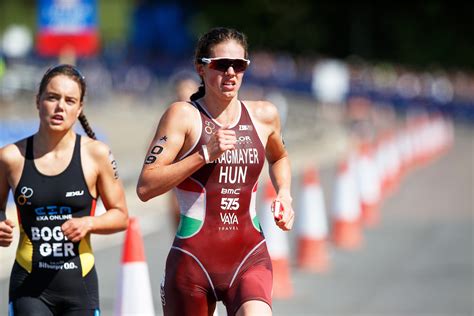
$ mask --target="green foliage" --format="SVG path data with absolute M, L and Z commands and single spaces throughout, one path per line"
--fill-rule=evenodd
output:
M 100 34 L 103 41 L 122 41 L 126 39 L 128 35 L 128 28 L 130 24 L 130 17 L 133 7 L 133 0 L 98 0 L 98 21 Z M 34 33 L 36 33 L 37 27 L 37 1 L 33 0 L 0 0 L 0 35 L 10 24 L 21 24 L 26 26 Z
M 26 26 L 34 32 L 36 28 L 36 0 L 0 0 L 0 34 L 2 34 L 7 27 L 12 24 L 20 24 Z
M 101 36 L 104 41 L 125 41 L 128 36 L 131 18 L 131 14 L 133 9 L 133 2 L 130 0 L 98 0 L 99 4 L 99 28 Z
M 367 1 L 337 2 L 306 0 L 293 1 L 277 0 L 244 0 L 232 3 L 214 0 L 185 2 L 193 8 L 187 27 L 196 38 L 213 26 L 225 26 L 237 28 L 248 35 L 251 50 L 262 49 L 288 52 L 297 55 L 319 56 L 324 55 L 340 58 L 356 55 L 369 60 L 389 61 L 420 66 L 440 65 L 454 67 L 468 67 L 474 70 L 474 59 L 471 55 L 474 50 L 474 2 L 447 3 L 439 0 L 428 0 L 421 2 L 371 2 Z M 133 0 L 99 0 L 99 28 L 102 41 L 126 41 L 128 37 L 133 9 L 137 2 Z M 11 23 L 19 23 L 30 27 L 32 31 L 36 32 L 36 0 L 0 0 L 0 33 Z
M 221 25 L 235 27 L 245 32 L 249 37 L 250 46 L 255 49 L 282 50 L 298 55 L 326 55 L 342 58 L 354 55 L 370 60 L 382 60 L 421 66 L 440 65 L 451 67 L 468 67 L 474 69 L 474 59 L 469 56 L 474 50 L 474 4 L 469 2 L 459 3 L 448 3 L 436 0 L 429 0 L 421 2 L 373 2 L 369 1 L 347 2 L 337 2 L 305 0 L 294 1 L 274 0 L 243 0 L 237 5 L 231 5 L 218 1 L 207 1 L 199 7 L 202 9 L 202 19 L 212 26 Z

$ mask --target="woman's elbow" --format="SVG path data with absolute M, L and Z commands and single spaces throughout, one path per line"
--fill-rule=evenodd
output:
M 122 218 L 120 225 L 116 228 L 118 228 L 118 231 L 124 231 L 128 228 L 129 222 L 129 218 L 128 214 L 124 214 L 123 219 Z
M 117 217 L 116 227 L 117 231 L 123 231 L 127 229 L 128 227 L 129 222 L 129 218 L 128 209 L 126 205 L 123 205 L 120 207 L 117 208 L 120 210 L 120 216 Z
M 151 197 L 149 193 L 149 189 L 148 191 L 145 186 L 138 184 L 136 190 L 137 195 L 142 202 L 144 202 L 148 201 Z
M 151 188 L 147 186 L 138 184 L 137 187 L 136 191 L 137 195 L 142 202 L 145 202 L 151 199 L 164 193 L 166 191 L 162 191 L 162 189 L 158 188 Z
M 161 195 L 165 193 L 170 189 L 165 186 L 165 185 L 158 180 L 154 180 L 153 182 L 138 181 L 137 187 L 136 190 L 137 195 L 141 201 L 145 202 L 157 196 Z
M 129 222 L 129 218 L 127 208 L 126 206 L 117 206 L 112 210 L 108 210 L 109 213 L 110 211 L 110 216 L 112 216 L 109 220 L 109 227 L 106 229 L 100 229 L 101 233 L 108 233 L 106 234 L 121 232 L 121 231 L 125 231 L 128 227 Z

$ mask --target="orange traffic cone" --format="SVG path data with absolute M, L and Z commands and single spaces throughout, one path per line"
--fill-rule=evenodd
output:
M 154 316 L 154 309 L 150 282 L 148 268 L 145 258 L 143 242 L 139 227 L 138 219 L 131 217 L 129 221 L 129 226 L 126 232 L 122 258 L 121 277 L 120 287 L 118 289 L 118 297 L 116 301 L 115 314 L 117 316 L 139 315 L 146 316 Z
M 308 168 L 304 171 L 300 199 L 300 209 L 296 218 L 297 238 L 297 263 L 300 268 L 314 272 L 324 272 L 328 270 L 329 266 L 329 259 L 327 249 L 328 226 L 323 192 L 320 185 L 318 171 L 314 168 Z
M 331 238 L 335 245 L 341 248 L 352 250 L 360 248 L 362 241 L 362 232 L 360 222 L 360 200 L 355 177 L 352 159 L 346 159 L 339 166 L 338 173 L 335 185 L 334 200 L 333 206 Z
M 276 193 L 270 180 L 268 180 L 264 190 L 264 197 L 259 210 L 259 217 L 261 221 L 262 228 L 264 232 L 269 253 L 271 258 L 273 269 L 273 297 L 278 298 L 290 298 L 293 294 L 293 288 L 290 276 L 289 251 L 289 247 L 287 233 L 281 230 L 275 223 L 274 215 L 271 211 L 271 206 L 276 197 Z

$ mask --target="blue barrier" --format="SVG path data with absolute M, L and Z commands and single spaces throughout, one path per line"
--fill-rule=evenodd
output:
M 4 120 L 0 119 L 0 147 L 10 144 L 27 137 L 37 132 L 38 130 L 39 123 L 38 119 L 27 119 L 23 120 L 15 119 Z M 97 138 L 105 142 L 107 138 L 100 130 L 101 129 L 94 128 Z M 82 135 L 86 135 L 78 123 L 75 127 L 75 132 Z
M 26 137 L 36 132 L 38 128 L 38 119 L 27 119 L 25 120 L 11 119 L 9 120 L 0 120 L 0 147 L 4 146 Z

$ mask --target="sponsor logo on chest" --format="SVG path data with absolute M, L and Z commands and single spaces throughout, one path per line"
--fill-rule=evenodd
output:
M 84 195 L 84 190 L 78 190 L 76 191 L 72 191 L 66 192 L 65 198 L 66 197 L 73 197 L 80 196 Z
M 251 125 L 241 125 L 243 124 L 239 125 L 239 131 L 251 131 L 253 130 L 253 126 Z

